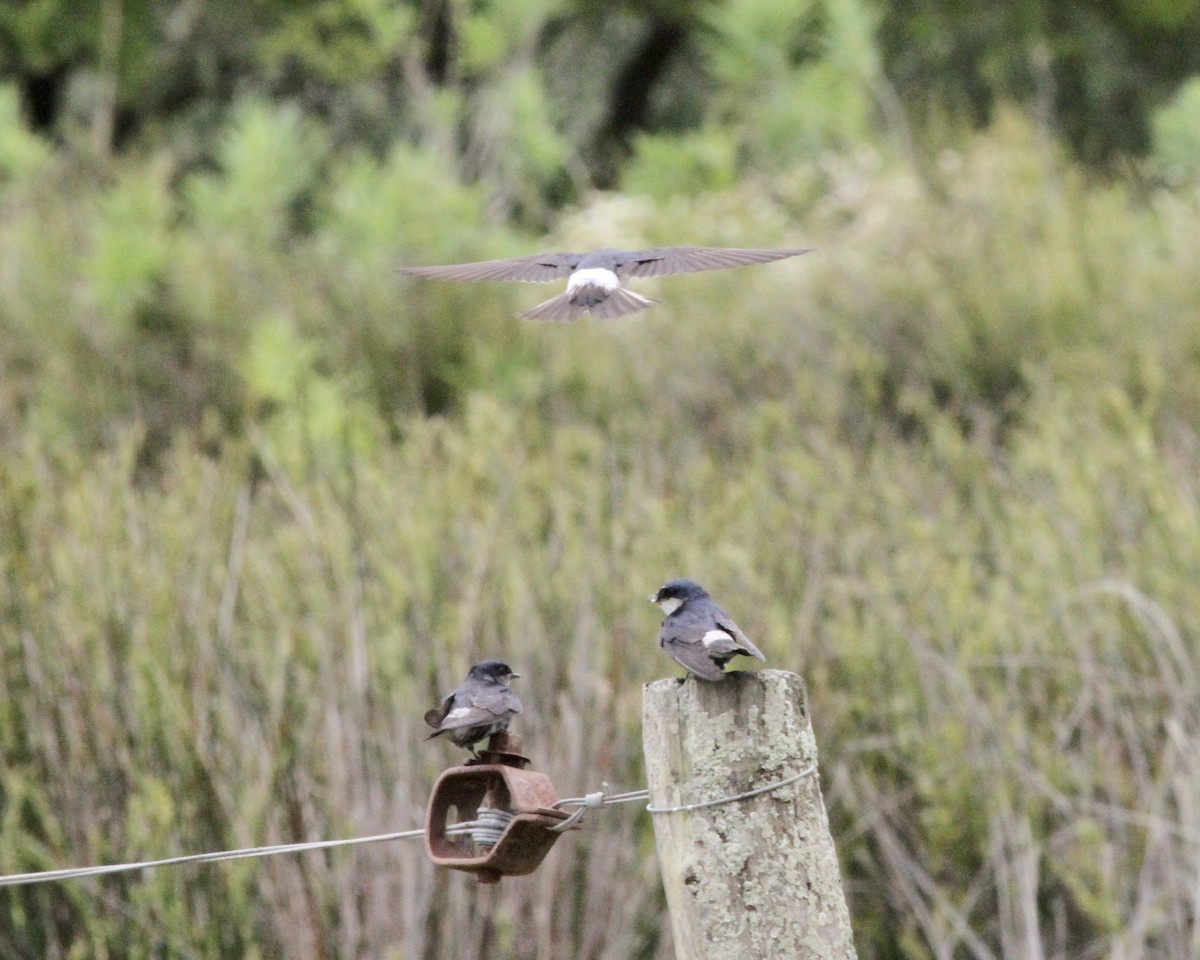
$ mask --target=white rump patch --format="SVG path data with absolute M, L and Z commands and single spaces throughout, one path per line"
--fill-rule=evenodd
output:
M 707 648 L 718 642 L 730 642 L 733 638 L 729 633 L 720 629 L 714 629 L 709 631 L 701 638 L 704 645 Z
M 567 293 L 571 293 L 582 287 L 593 286 L 609 291 L 619 288 L 620 284 L 618 277 L 614 272 L 606 268 L 587 268 L 576 271 L 570 275 L 567 289 Z
M 679 597 L 672 597 L 656 601 L 668 617 L 682 606 L 683 602 Z
M 472 708 L 468 707 L 459 707 L 450 711 L 445 717 L 445 721 L 450 721 L 462 718 L 472 713 Z

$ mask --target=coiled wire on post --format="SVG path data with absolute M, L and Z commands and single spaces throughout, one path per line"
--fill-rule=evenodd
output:
M 480 807 L 477 811 L 475 820 L 470 822 L 470 834 L 474 844 L 487 848 L 494 847 L 515 815 L 511 812 L 498 809 Z

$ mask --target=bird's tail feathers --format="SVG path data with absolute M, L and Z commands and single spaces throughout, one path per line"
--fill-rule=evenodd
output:
M 611 319 L 643 310 L 661 301 L 644 297 L 627 289 L 618 287 L 612 291 L 600 302 L 591 306 L 583 303 L 573 302 L 571 293 L 564 293 L 518 314 L 519 318 L 540 322 L 572 322 L 581 318 L 590 311 L 596 319 Z
M 708 654 L 700 643 L 669 643 L 666 648 L 672 658 L 691 673 L 709 681 L 719 681 L 725 677 L 723 665 L 715 662 Z
M 661 301 L 645 297 L 623 287 L 618 287 L 610 292 L 604 300 L 591 308 L 592 315 L 599 320 L 611 319 L 641 311 Z
M 588 310 L 587 306 L 579 304 L 572 303 L 569 294 L 563 293 L 518 314 L 518 318 L 540 322 L 571 322 L 577 320 L 586 314 Z

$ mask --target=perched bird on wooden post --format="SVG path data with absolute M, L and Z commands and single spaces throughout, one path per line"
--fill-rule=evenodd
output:
M 400 267 L 399 273 L 449 281 L 506 281 L 542 283 L 568 277 L 566 292 L 518 314 L 521 318 L 546 322 L 571 322 L 589 313 L 596 319 L 610 319 L 640 311 L 658 302 L 622 287 L 621 279 L 631 277 L 650 277 L 727 268 L 767 262 L 803 255 L 813 248 L 754 249 L 683 246 L 627 251 L 608 248 L 592 252 L 539 254 L 530 256 L 451 265 Z
M 440 706 L 425 712 L 424 721 L 436 730 L 426 739 L 432 739 L 447 733 L 454 745 L 467 748 L 474 757 L 476 743 L 494 734 L 507 730 L 512 717 L 523 711 L 520 701 L 507 682 L 518 677 L 503 661 L 489 659 L 472 666 L 465 681 L 443 700 Z
M 697 676 L 710 681 L 719 681 L 725 677 L 724 668 L 734 656 L 745 655 L 765 661 L 765 657 L 744 634 L 728 614 L 712 600 L 707 591 L 697 583 L 686 579 L 674 579 L 663 585 L 649 600 L 659 605 L 667 615 L 660 628 L 659 643 L 675 661 Z

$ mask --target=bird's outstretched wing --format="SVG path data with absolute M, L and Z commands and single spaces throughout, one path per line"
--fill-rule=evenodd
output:
M 615 269 L 618 276 L 647 277 L 696 272 L 742 266 L 779 260 L 811 252 L 812 248 L 755 249 L 749 248 L 719 248 L 684 246 L 674 247 L 654 248 L 623 253 L 618 256 Z
M 510 281 L 543 283 L 566 277 L 572 272 L 581 255 L 570 253 L 551 253 L 514 258 L 448 265 L 399 267 L 396 272 L 448 281 Z

